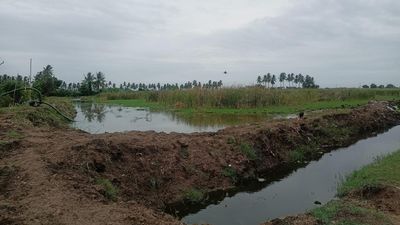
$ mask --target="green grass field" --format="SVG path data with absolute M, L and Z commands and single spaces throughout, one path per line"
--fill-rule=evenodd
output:
M 199 89 L 167 91 L 148 91 L 140 92 L 126 91 L 122 92 L 102 93 L 95 100 L 107 103 L 121 105 L 131 107 L 147 107 L 153 110 L 165 110 L 177 112 L 183 115 L 199 114 L 244 115 L 263 114 L 287 114 L 296 113 L 300 111 L 311 111 L 323 109 L 348 108 L 365 104 L 371 100 L 400 100 L 400 89 L 303 89 L 286 89 L 288 90 L 257 88 L 234 88 L 212 89 Z

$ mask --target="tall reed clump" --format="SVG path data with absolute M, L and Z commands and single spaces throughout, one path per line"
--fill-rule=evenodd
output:
M 125 90 L 123 91 L 103 92 L 98 95 L 99 98 L 106 100 L 111 100 L 130 99 L 143 99 L 148 98 L 148 93 L 144 91 L 135 91 Z
M 153 92 L 147 96 L 147 100 L 162 103 L 165 105 L 174 105 L 178 103 L 188 108 L 199 108 L 203 107 L 216 108 L 253 108 L 273 106 L 286 105 L 293 106 L 322 101 L 334 101 L 357 100 L 369 100 L 381 97 L 392 98 L 400 98 L 400 89 L 392 89 L 388 90 L 384 89 L 371 90 L 359 89 L 268 89 L 257 87 L 244 87 L 242 88 L 203 89 L 178 90 Z
M 400 89 L 355 89 L 345 88 L 323 89 L 269 89 L 261 87 L 233 87 L 229 88 L 221 88 L 215 89 L 197 88 L 181 90 L 151 91 L 130 91 L 107 93 L 103 93 L 99 96 L 108 100 L 121 99 L 144 99 L 150 102 L 156 102 L 168 106 L 178 106 L 182 108 L 254 108 L 276 106 L 297 106 L 316 102 L 327 101 L 365 100 L 377 99 L 389 99 L 393 98 L 400 99 Z

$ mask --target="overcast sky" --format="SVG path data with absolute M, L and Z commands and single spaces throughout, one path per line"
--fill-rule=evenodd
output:
M 293 72 L 312 75 L 321 86 L 358 86 L 364 83 L 393 83 L 400 86 L 400 0 L 175 0 L 21 0 L 0 0 L 0 58 L 6 62 L 0 68 L 0 73 L 29 75 L 29 58 L 33 58 L 33 68 L 34 74 L 48 64 L 53 66 L 57 77 L 69 82 L 80 81 L 86 72 L 104 71 L 107 79 L 116 82 L 124 81 L 135 82 L 181 82 L 195 79 L 199 81 L 216 80 L 223 80 L 225 84 L 250 84 L 255 82 L 257 76 L 267 73 Z M 227 69 L 228 75 L 222 74 Z

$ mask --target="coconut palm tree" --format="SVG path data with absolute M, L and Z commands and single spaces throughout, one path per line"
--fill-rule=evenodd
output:
M 97 91 L 99 91 L 104 88 L 106 82 L 105 77 L 105 76 L 102 72 L 98 72 L 97 74 L 96 72 L 96 76 L 94 81 L 94 85 Z
M 262 81 L 262 80 L 261 76 L 258 76 L 257 79 L 257 84 L 260 85 L 261 85 Z
M 284 82 L 286 79 L 286 73 L 282 72 L 279 77 L 279 82 L 281 83 L 281 87 L 284 88 Z
M 277 76 L 273 75 L 272 74 L 271 81 L 270 80 L 271 84 L 272 88 L 273 88 L 276 82 L 276 77 Z

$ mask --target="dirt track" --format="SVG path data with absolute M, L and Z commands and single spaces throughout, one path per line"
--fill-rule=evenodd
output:
M 373 134 L 400 123 L 400 114 L 389 108 L 386 102 L 377 102 L 347 112 L 332 112 L 302 120 L 275 121 L 268 123 L 228 128 L 216 133 L 181 134 L 175 133 L 170 134 L 150 132 L 133 132 L 93 135 L 71 129 L 30 126 L 21 127 L 13 123 L 11 114 L 0 115 L 0 186 L 0 224 L 181 224 L 180 221 L 162 212 L 166 205 L 184 200 L 186 191 L 196 189 L 207 192 L 235 187 L 234 180 L 223 172 L 228 168 L 232 168 L 239 180 L 256 178 L 258 173 L 271 172 L 276 166 L 292 163 L 291 152 L 302 148 L 305 158 L 313 158 L 336 147 L 348 145 L 363 137 Z M 119 191 L 115 202 L 104 197 L 104 188 L 96 183 L 98 178 L 109 179 Z M 11 137 L 6 133 L 12 130 L 16 131 L 23 137 Z M 255 150 L 255 157 L 242 153 Z

